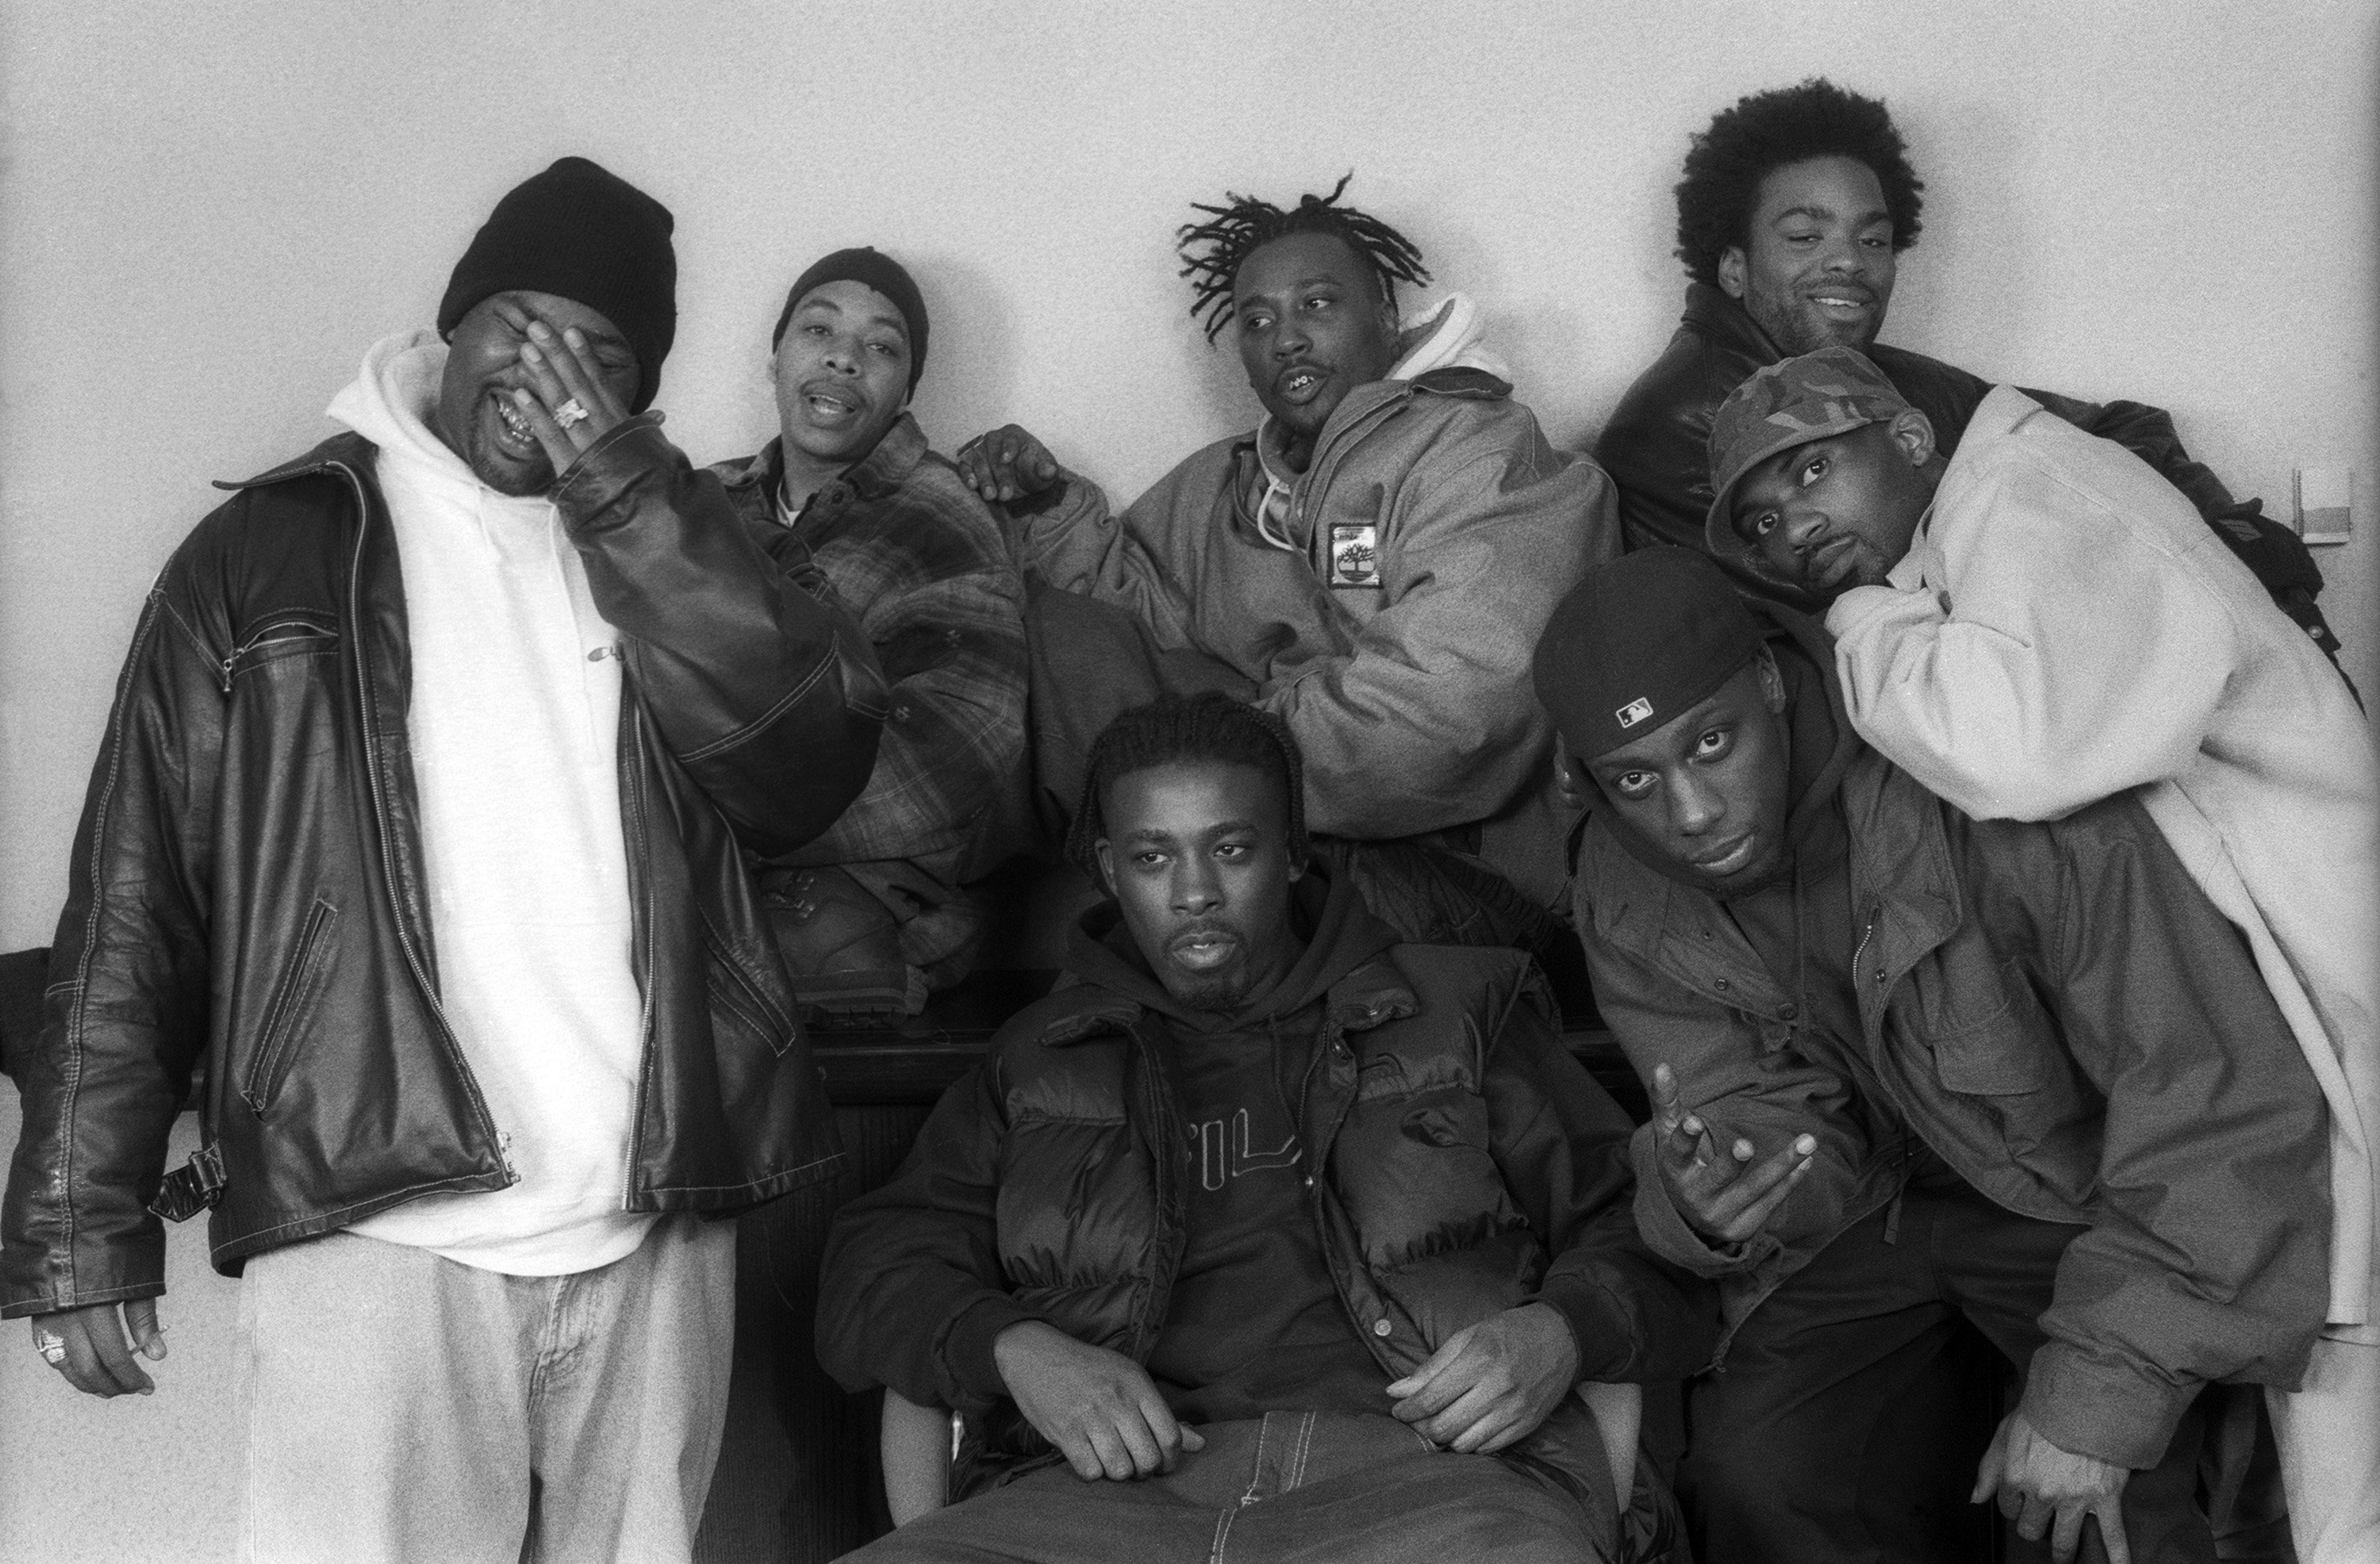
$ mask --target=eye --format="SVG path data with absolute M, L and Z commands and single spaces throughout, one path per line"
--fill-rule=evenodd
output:
M 1766 512 L 1752 519 L 1746 529 L 1755 540 L 1765 539 L 1774 531 L 1778 519 L 1775 512 Z
M 897 358 L 899 352 L 898 345 L 886 340 L 876 340 L 869 343 L 870 350 L 886 358 Z
M 1238 843 L 1225 843 L 1218 844 L 1214 851 L 1215 856 L 1228 860 L 1235 860 L 1248 855 L 1252 849 L 1248 844 Z
M 1732 730 L 1721 727 L 1705 731 L 1696 740 L 1694 752 L 1695 759 L 1709 760 L 1723 757 L 1732 748 Z
M 1137 867 L 1144 868 L 1152 868 L 1161 866 L 1166 860 L 1166 855 L 1160 851 L 1152 849 L 1147 849 L 1132 855 L 1131 862 Z
M 1243 332 L 1252 333 L 1269 330 L 1273 322 L 1273 318 L 1268 310 L 1242 310 L 1239 315 Z
M 1830 467 L 1830 458 L 1823 455 L 1812 456 L 1802 468 L 1802 483 L 1805 485 L 1824 476 Z
M 1630 770 L 1610 780 L 1611 790 L 1623 798 L 1633 800 L 1640 799 L 1649 794 L 1659 780 L 1656 773 L 1641 770 Z
M 1304 304 L 1310 310 L 1325 309 L 1335 304 L 1336 299 L 1330 296 L 1318 294 L 1307 297 Z

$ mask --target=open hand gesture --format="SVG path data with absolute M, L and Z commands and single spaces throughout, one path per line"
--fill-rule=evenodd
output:
M 1041 442 L 1018 425 L 1011 424 L 971 439 L 960 447 L 953 460 L 964 481 L 987 503 L 1005 503 L 1045 491 L 1059 479 L 1059 465 Z
M 532 318 L 527 329 L 530 340 L 520 346 L 519 359 L 530 381 L 530 388 L 513 391 L 513 401 L 541 445 L 556 475 L 565 472 L 584 452 L 629 416 L 609 384 L 587 338 L 575 325 L 558 333 L 546 321 Z
M 1651 1091 L 1658 1159 L 1663 1182 L 1674 1204 L 1696 1231 L 1725 1244 L 1743 1243 L 1765 1226 L 1811 1164 L 1816 1146 L 1815 1137 L 1804 1133 L 1755 1164 L 1755 1148 L 1750 1139 L 1738 1135 L 1723 1149 L 1717 1146 L 1705 1121 L 1681 1107 L 1673 1073 L 1665 1062 L 1656 1067 Z
M 2130 1564 L 2129 1546 L 2121 1517 L 2121 1495 L 2131 1474 L 2130 1469 L 2094 1457 L 2068 1452 L 2045 1438 L 2019 1411 L 2010 1412 L 2000 1425 L 1982 1461 L 1971 1501 L 1979 1503 L 1997 1494 L 2001 1513 L 2016 1522 L 2019 1534 L 2029 1542 L 2037 1542 L 2049 1530 L 2056 1564 L 2069 1564 L 2077 1556 L 2085 1517 L 2095 1517 L 2109 1564 Z
M 1206 1442 L 1196 1429 L 1180 1425 L 1141 1366 L 1124 1355 L 1080 1341 L 1039 1321 L 1027 1321 L 1004 1328 L 994 1340 L 994 1362 L 1012 1398 L 1029 1424 L 1058 1448 L 1079 1478 L 1124 1480 L 1172 1471 L 1183 1452 L 1203 1450 Z

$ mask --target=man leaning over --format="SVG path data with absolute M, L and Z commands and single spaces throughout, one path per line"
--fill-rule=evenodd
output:
M 1597 799 L 1578 853 L 1576 916 L 1602 1014 L 1650 1089 L 1656 1116 L 1637 1138 L 1639 1224 L 1657 1253 L 1719 1281 L 1729 1334 L 1718 1373 L 1694 1383 L 1687 1473 L 1706 1558 L 1777 1561 L 1876 1558 L 1930 1563 L 1951 1553 L 1950 1501 L 1921 1490 L 1927 1454 L 1891 1441 L 1891 1404 L 1964 1315 L 2009 1358 L 2022 1385 L 1972 1485 L 2067 1560 L 2092 1518 L 2115 1561 L 2212 1558 L 2210 1524 L 2193 1502 L 2204 1424 L 2192 1405 L 2210 1380 L 2294 1388 L 2321 1326 L 2327 1220 L 2325 1103 L 2240 941 L 2133 798 L 2110 799 L 2052 825 L 1973 821 L 1864 746 L 1844 715 L 1819 627 L 1781 607 L 1755 615 L 1705 554 L 1665 547 L 1633 553 L 1597 573 L 1558 609 L 1536 655 L 1536 685 Z
M 1756 368 L 1833 345 L 1860 348 L 1931 421 L 1947 456 L 1992 386 L 1969 371 L 1877 340 L 1896 285 L 1898 255 L 1917 242 L 1923 189 L 1885 103 L 1816 79 L 1742 98 L 1695 136 L 1677 189 L 1679 255 L 1690 275 L 1682 321 L 1662 355 L 1631 385 L 1599 439 L 1595 452 L 1616 483 L 1628 547 L 1664 542 L 1700 548 L 1710 495 L 1706 448 L 1716 408 Z M 2125 445 L 2175 486 L 2303 630 L 2334 659 L 2338 647 L 2314 601 L 2323 579 L 2300 539 L 2261 514 L 2260 501 L 2236 502 L 2217 477 L 2185 452 L 2168 412 L 2134 402 L 2091 403 L 2034 390 L 2026 394 L 2078 428 Z M 1718 558 L 1742 590 L 1809 612 L 1823 608 L 1791 583 L 1746 568 L 1730 552 Z
M 78 836 L 40 1044 L 20 1062 L 25 1121 L 5 1201 L 5 1306 L 71 1385 L 102 1397 L 152 1388 L 133 1352 L 161 1360 L 162 1227 L 207 1208 L 216 1268 L 244 1278 L 231 1446 L 244 1558 L 687 1558 L 720 1437 L 733 1318 L 734 1227 L 710 1220 L 831 1174 L 841 1154 L 740 847 L 786 853 L 830 823 L 864 784 L 874 758 L 881 685 L 858 629 L 779 576 L 711 479 L 692 469 L 647 414 L 674 329 L 673 221 L 661 204 L 589 161 L 566 157 L 505 195 L 454 269 L 438 326 L 379 342 L 330 412 L 348 431 L 244 485 L 186 540 L 152 591 L 125 666 Z M 200 1151 L 160 1182 L 168 1132 L 195 1072 L 203 1071 Z
M 1932 791 L 1977 819 L 2050 819 L 2131 789 L 2199 885 L 2246 940 L 2328 1103 L 2334 1212 L 2327 1331 L 2301 1391 L 2269 1397 L 2299 1552 L 2311 1559 L 2365 1559 L 2380 1552 L 2380 781 L 2366 724 L 2345 682 L 2173 491 L 2124 449 L 2078 431 L 2010 386 L 1993 389 L 1947 461 L 1928 420 L 1858 353 L 1834 347 L 1761 370 L 1728 398 L 1714 426 L 1707 542 L 1824 601 L 1848 715 L 1864 739 Z

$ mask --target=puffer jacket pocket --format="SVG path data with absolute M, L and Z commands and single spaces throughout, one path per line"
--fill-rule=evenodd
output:
M 280 1093 L 325 983 L 334 954 L 334 939 L 339 917 L 337 906 L 319 894 L 309 911 L 297 945 L 268 1000 L 259 1039 L 242 1086 L 242 1097 L 260 1116 L 268 1110 Z

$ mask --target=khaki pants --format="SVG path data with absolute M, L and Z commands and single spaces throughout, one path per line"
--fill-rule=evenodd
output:
M 516 1277 L 465 1267 L 421 1250 L 339 1232 L 249 1259 L 241 1291 L 230 1462 L 241 1473 L 238 1558 L 275 1564 L 329 1560 L 401 1564 L 531 1560 L 687 1560 L 719 1447 L 733 1340 L 735 1227 L 677 1215 L 660 1221 L 635 1253 L 607 1267 L 568 1277 Z
M 2367 1564 L 2380 1558 L 2380 1345 L 2325 1339 L 2318 1341 L 2302 1387 L 2298 1392 L 2266 1392 L 2279 1447 L 2292 1528 L 2301 1564 Z

